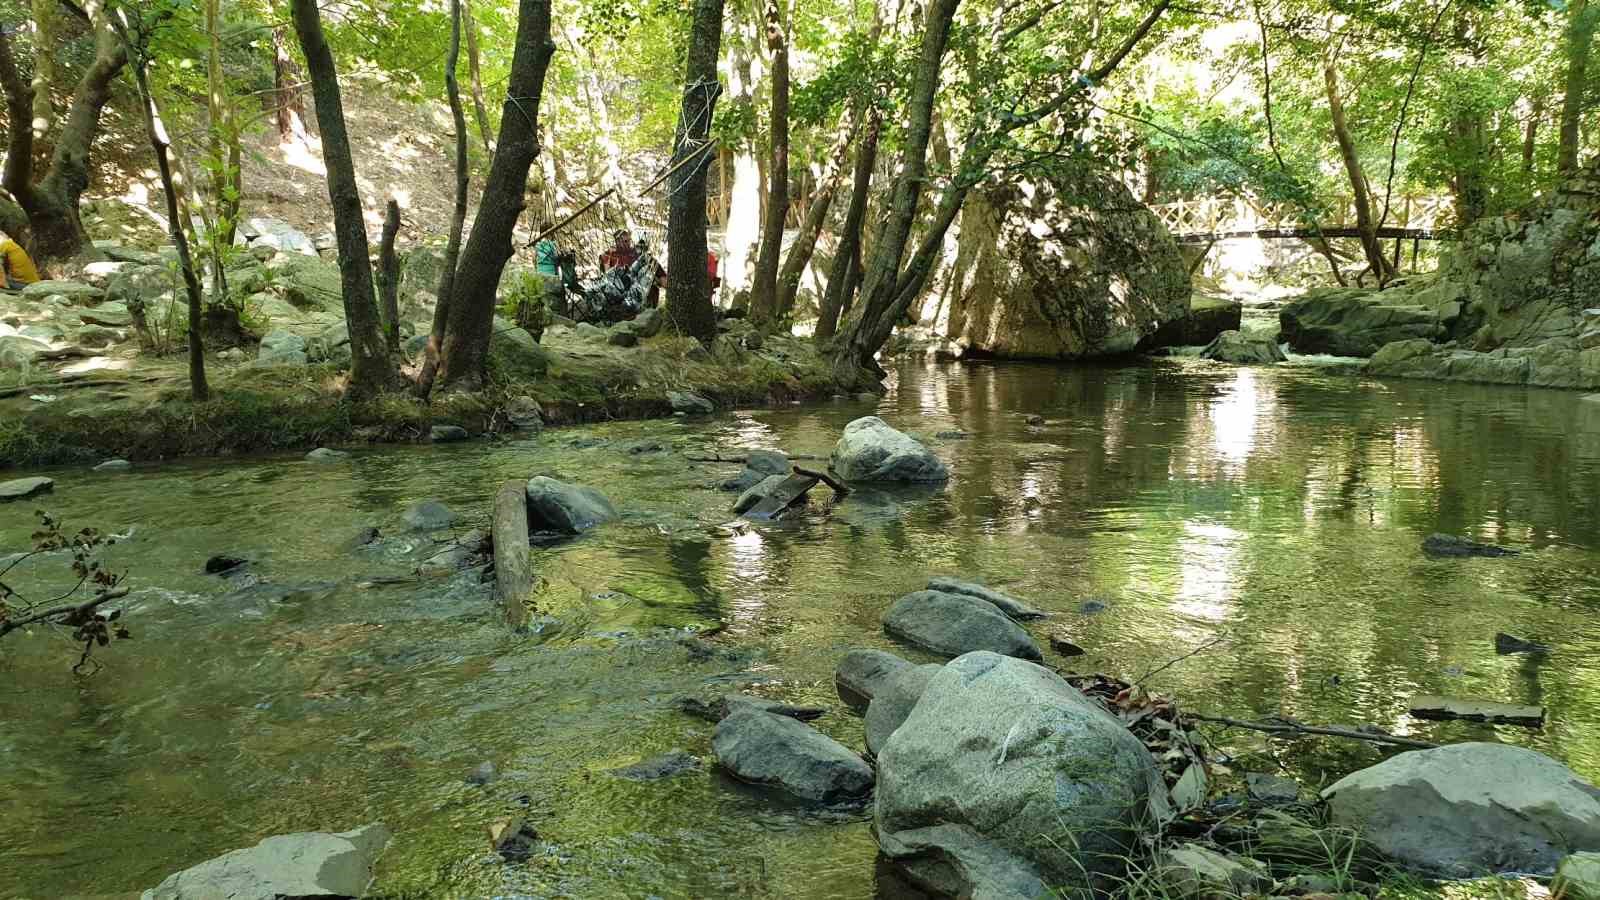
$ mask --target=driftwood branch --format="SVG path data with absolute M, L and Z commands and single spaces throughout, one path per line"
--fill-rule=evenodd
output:
M 1185 712 L 1184 717 L 1188 719 L 1274 734 L 1293 734 L 1325 736 L 1365 741 L 1374 743 L 1420 749 L 1435 749 L 1438 744 L 1381 733 L 1368 732 L 1340 727 L 1307 725 L 1285 719 L 1277 719 L 1266 722 L 1256 722 Z
M 0 636 L 42 621 L 59 618 L 75 619 L 107 602 L 127 596 L 131 590 L 127 588 L 119 588 L 94 598 L 81 604 L 53 608 L 22 619 L 0 622 Z
M 847 497 L 851 492 L 849 488 L 824 471 L 812 470 L 797 466 L 793 466 L 794 474 L 816 479 L 829 486 L 838 498 Z
M 744 456 L 726 457 L 717 454 L 710 456 L 688 456 L 684 457 L 688 462 L 719 463 L 743 465 L 747 464 L 748 458 Z M 809 455 L 788 455 L 787 458 L 791 460 L 810 461 L 819 461 L 821 457 Z M 815 473 L 811 473 L 813 477 L 817 477 Z

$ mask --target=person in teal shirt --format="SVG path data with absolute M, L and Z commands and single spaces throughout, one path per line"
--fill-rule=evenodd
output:
M 548 234 L 551 228 L 551 223 L 545 221 L 540 223 L 539 232 L 543 237 L 535 244 L 535 258 L 537 275 L 559 277 L 558 257 L 559 249 L 553 237 Z

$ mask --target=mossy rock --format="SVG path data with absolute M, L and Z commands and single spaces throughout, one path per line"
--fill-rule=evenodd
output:
M 502 319 L 496 318 L 494 322 L 494 332 L 490 342 L 488 364 L 492 376 L 505 382 L 520 382 L 537 380 L 544 377 L 550 369 L 550 355 L 527 332 Z

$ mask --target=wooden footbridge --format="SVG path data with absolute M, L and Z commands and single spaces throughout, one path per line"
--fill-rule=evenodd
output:
M 1333 220 L 1309 225 L 1305 223 L 1302 208 L 1287 204 L 1272 204 L 1248 197 L 1205 197 L 1150 207 L 1180 244 L 1207 246 L 1223 241 L 1237 239 L 1277 240 L 1282 239 L 1314 240 L 1359 237 L 1353 201 L 1346 202 Z M 1428 196 L 1394 197 L 1387 220 L 1377 231 L 1379 238 L 1389 240 L 1449 240 L 1455 235 L 1445 227 L 1451 221 L 1453 207 L 1450 197 Z

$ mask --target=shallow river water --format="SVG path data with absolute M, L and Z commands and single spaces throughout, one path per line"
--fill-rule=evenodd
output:
M 108 553 L 134 587 L 126 618 L 136 637 L 100 651 L 103 672 L 74 679 L 74 648 L 60 636 L 8 637 L 0 664 L 0 898 L 120 894 L 152 886 L 171 872 L 275 833 L 387 823 L 397 836 L 379 865 L 381 896 L 871 898 L 879 891 L 866 815 L 810 812 L 705 771 L 655 783 L 626 782 L 608 771 L 677 747 L 709 759 L 711 726 L 672 709 L 673 698 L 737 689 L 834 707 L 817 725 L 859 749 L 862 725 L 833 696 L 832 665 L 852 646 L 893 647 L 877 624 L 890 601 L 941 573 L 990 582 L 1057 614 L 1034 635 L 1063 630 L 1089 653 L 1060 665 L 1135 677 L 1221 637 L 1222 641 L 1149 680 L 1194 711 L 1385 727 L 1400 734 L 1517 742 L 1553 753 L 1592 780 L 1600 776 L 1600 407 L 1567 393 L 1373 380 L 1314 368 L 1234 369 L 1187 359 L 1115 367 L 906 366 L 886 399 L 751 410 L 709 420 L 633 423 L 552 431 L 525 441 L 368 450 L 336 466 L 279 458 L 141 465 L 128 475 L 56 470 L 57 490 L 41 502 L 0 506 L 0 557 L 27 545 L 33 507 L 129 536 Z M 373 584 L 414 568 L 428 538 L 406 533 L 399 514 L 416 500 L 439 499 L 460 513 L 460 527 L 485 526 L 495 484 L 543 472 L 592 484 L 611 495 L 625 519 L 578 540 L 535 550 L 544 606 L 563 626 L 537 638 L 508 635 L 484 588 L 465 576 Z M 944 489 L 861 493 L 788 525 L 727 530 L 729 496 L 710 487 L 738 469 L 684 457 L 762 446 L 825 457 L 844 423 L 871 412 L 926 438 L 954 472 Z M 1380 758 L 1375 748 L 1331 742 L 1282 742 L 1206 727 L 1218 747 L 1317 784 Z M 1548 706 L 1545 729 L 1413 722 L 1405 711 L 1414 693 L 1445 693 Z M 524 814 L 543 838 L 531 862 L 505 866 L 487 855 L 486 823 Z M 1506 559 L 1428 559 L 1419 543 L 1436 530 L 1493 541 L 1524 551 Z M 248 555 L 262 584 L 241 590 L 199 570 L 209 554 Z M 1551 642 L 1547 658 L 1494 655 L 1496 630 Z M 17 586 L 37 590 L 65 574 L 60 557 L 22 565 Z M 393 537 L 381 548 L 352 552 L 346 543 L 365 524 Z M 486 759 L 502 774 L 486 787 L 464 781 Z

